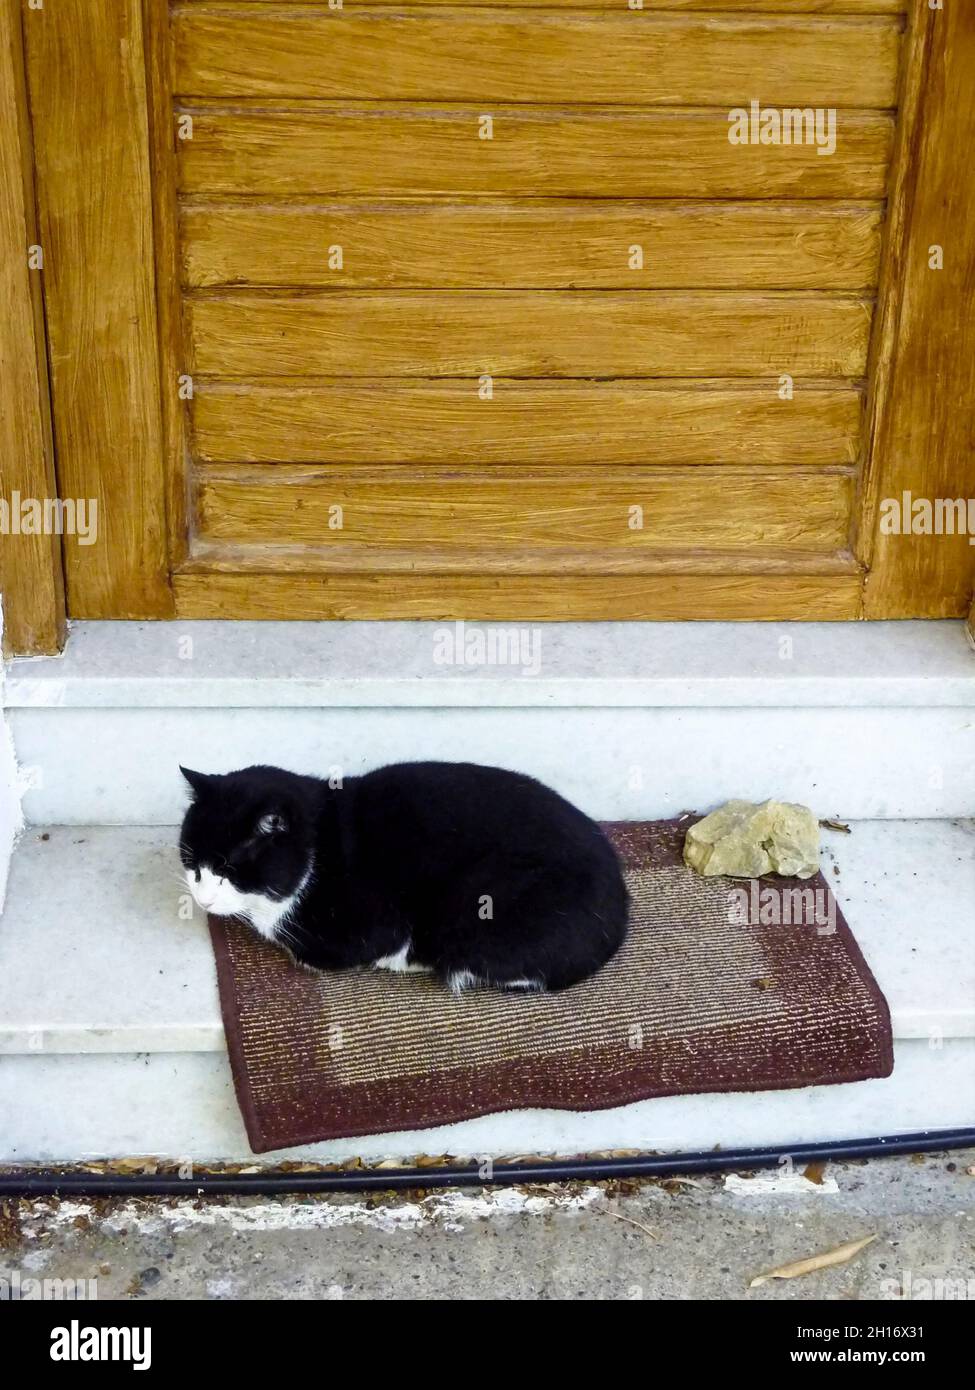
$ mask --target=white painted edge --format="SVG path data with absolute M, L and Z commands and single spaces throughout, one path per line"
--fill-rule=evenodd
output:
M 87 1200 L 37 1200 L 28 1216 L 23 1236 L 29 1241 L 36 1239 L 34 1221 L 41 1216 L 45 1227 L 69 1227 L 83 1216 L 118 1237 L 134 1231 L 144 1235 L 173 1234 L 193 1229 L 226 1230 L 244 1234 L 283 1230 L 329 1230 L 348 1226 L 369 1227 L 386 1232 L 398 1230 L 415 1231 L 439 1223 L 448 1231 L 462 1231 L 467 1224 L 499 1216 L 543 1216 L 558 1213 L 580 1213 L 605 1200 L 604 1190 L 592 1183 L 577 1191 L 529 1192 L 513 1185 L 475 1192 L 458 1189 L 436 1190 L 418 1201 L 407 1198 L 370 1204 L 352 1200 L 269 1202 L 229 1205 L 177 1199 L 147 1207 L 144 1203 L 130 1202 L 116 1206 L 106 1213 Z
M 630 678 L 617 676 L 553 679 L 512 676 L 489 679 L 416 677 L 303 680 L 298 678 L 201 679 L 195 682 L 117 678 L 89 682 L 40 682 L 13 677 L 5 700 L 8 708 L 42 710 L 58 708 L 478 708 L 590 708 L 804 708 L 975 707 L 975 681 L 924 676 L 875 678 L 824 675 L 816 677 L 764 677 Z
M 109 1026 L 101 1027 L 97 1024 L 78 1026 L 11 1026 L 0 1024 L 0 1056 L 38 1056 L 71 1054 L 218 1053 L 226 1051 L 226 1039 L 221 1021 L 195 1024 Z
M 815 1196 L 836 1195 L 840 1190 L 835 1178 L 825 1177 L 818 1184 L 794 1169 L 781 1168 L 771 1172 L 759 1174 L 750 1178 L 744 1178 L 734 1173 L 726 1175 L 724 1182 L 724 1190 L 734 1195 L 750 1197 L 809 1195 Z
M 22 787 L 18 772 L 12 737 L 2 712 L 5 675 L 0 668 L 0 913 L 4 907 L 9 868 L 16 840 L 24 825 L 22 806 Z M 3 618 L 2 595 L 0 595 L 0 639 L 3 631 Z
M 79 1054 L 218 1053 L 226 1051 L 226 1041 L 222 1022 L 202 1022 L 194 1024 L 110 1026 L 33 1027 L 0 1025 L 0 1056 Z M 929 1040 L 933 1047 L 946 1040 L 975 1038 L 975 1008 L 968 1010 L 892 1010 L 892 1030 L 895 1041 Z

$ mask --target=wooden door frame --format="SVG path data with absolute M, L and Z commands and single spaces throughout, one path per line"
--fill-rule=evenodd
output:
M 5 35 L 23 28 L 30 102 L 0 113 L 5 168 L 31 170 L 31 123 L 47 320 L 58 481 L 62 496 L 98 501 L 99 543 L 85 548 L 66 542 L 63 559 L 69 614 L 84 618 L 267 617 L 669 618 L 962 617 L 969 612 L 975 551 L 963 537 L 881 536 L 878 523 L 882 501 L 910 489 L 917 496 L 975 495 L 968 409 L 975 408 L 975 325 L 965 314 L 975 286 L 975 196 L 966 165 L 975 141 L 975 11 L 957 0 L 931 11 L 926 0 L 911 0 L 882 275 L 875 320 L 868 422 L 848 574 L 840 576 L 737 572 L 671 573 L 663 555 L 647 575 L 580 575 L 574 604 L 561 576 L 222 573 L 186 565 L 185 449 L 177 379 L 181 355 L 176 297 L 175 210 L 172 205 L 173 138 L 167 101 L 166 0 L 50 0 L 38 11 L 22 0 L 3 0 Z M 1 349 L 20 364 L 12 457 L 32 493 L 54 488 L 37 278 L 26 277 L 21 265 L 13 284 L 20 306 Z M 64 606 L 58 546 L 40 538 L 7 563 L 8 644 L 12 650 L 51 650 L 62 637 Z M 27 177 L 0 190 L 14 216 L 1 229 L 16 251 L 31 235 L 33 192 Z M 83 194 L 76 170 L 97 170 L 97 184 Z M 944 246 L 944 269 L 929 269 L 928 247 Z M 17 44 L 5 42 L 1 62 L 15 72 Z
M 66 538 L 64 560 L 69 615 L 73 618 L 162 618 L 173 616 L 160 371 L 146 64 L 142 0 L 48 0 L 41 9 L 22 9 L 37 183 L 40 238 L 45 251 L 44 282 L 58 481 L 61 497 L 97 503 L 97 540 L 84 547 Z
M 36 249 L 40 242 L 36 226 L 32 145 L 23 54 L 21 0 L 0 0 L 0 302 L 5 306 L 0 326 L 0 380 L 3 384 L 3 399 L 0 403 L 0 461 L 3 467 L 4 499 L 13 512 L 16 498 L 47 502 L 57 501 L 52 437 L 40 269 Z M 64 641 L 65 603 L 60 541 L 56 534 L 12 534 L 0 541 L 0 592 L 3 598 L 3 641 L 5 654 L 33 655 L 56 652 Z
M 885 500 L 975 498 L 975 314 L 975 180 L 971 178 L 970 155 L 975 145 L 975 5 L 945 0 L 943 9 L 930 9 L 926 0 L 915 0 L 909 18 L 902 75 L 898 139 L 888 198 L 888 229 L 874 329 L 869 413 L 854 550 L 865 571 L 863 618 L 966 617 L 972 597 L 975 553 L 965 534 L 931 536 L 880 531 L 881 506 Z M 942 269 L 932 264 L 939 246 L 943 255 Z

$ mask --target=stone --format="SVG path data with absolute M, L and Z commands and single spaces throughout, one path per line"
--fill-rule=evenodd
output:
M 820 842 L 818 821 L 810 809 L 801 805 L 770 800 L 760 804 L 732 799 L 690 828 L 685 838 L 684 859 L 686 864 L 704 876 L 728 875 L 733 877 L 756 878 L 770 873 L 806 879 L 818 872 Z

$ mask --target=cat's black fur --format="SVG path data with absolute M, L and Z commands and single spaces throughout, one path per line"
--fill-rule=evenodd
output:
M 305 965 L 329 970 L 368 965 L 397 953 L 409 941 L 408 961 L 431 967 L 452 988 L 480 985 L 561 990 L 593 974 L 618 950 L 626 931 L 628 897 L 615 852 L 597 824 L 549 788 L 526 775 L 472 764 L 420 762 L 387 766 L 334 787 L 319 779 L 260 765 L 219 776 L 184 771 L 195 795 L 181 828 L 181 858 L 190 875 L 202 865 L 226 877 L 237 890 L 289 898 L 310 868 L 310 877 L 291 913 L 274 930 L 274 938 Z

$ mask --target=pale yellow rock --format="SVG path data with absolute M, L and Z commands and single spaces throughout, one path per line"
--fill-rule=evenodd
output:
M 770 800 L 760 804 L 734 799 L 711 813 L 686 833 L 684 848 L 684 862 L 704 876 L 726 875 L 753 879 L 771 873 L 802 878 L 812 877 L 819 869 L 819 824 L 811 810 L 801 805 Z

